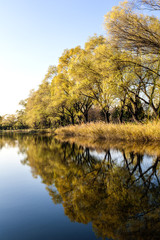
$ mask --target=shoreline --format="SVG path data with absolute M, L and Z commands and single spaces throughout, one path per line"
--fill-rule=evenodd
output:
M 55 130 L 51 129 L 19 129 L 15 130 L 0 130 L 0 133 L 17 133 L 32 134 L 43 134 L 47 133 L 54 134 Z
M 71 125 L 63 127 L 60 127 L 56 129 L 28 129 L 6 130 L 0 130 L 0 134 L 7 133 L 12 133 L 35 134 L 50 134 L 53 136 L 59 136 L 62 138 L 83 138 L 87 141 L 91 140 L 94 141 L 103 141 L 128 142 L 141 142 L 145 143 L 152 142 L 160 142 L 160 121 L 152 121 L 154 122 L 142 123 L 127 123 L 119 124 L 121 123 L 115 124 L 111 123 L 97 122 L 96 123 L 92 122 L 84 124 L 84 123 L 80 125 Z

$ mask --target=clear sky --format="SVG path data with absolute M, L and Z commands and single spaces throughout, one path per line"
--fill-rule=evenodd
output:
M 36 0 L 0 0 L 0 83 L 0 115 L 15 113 L 19 107 L 18 104 L 20 100 L 27 98 L 31 89 L 36 89 L 43 79 L 47 71 L 49 65 L 57 65 L 58 60 L 65 48 L 71 48 L 80 45 L 83 47 L 89 36 L 93 36 L 94 33 L 101 34 L 106 34 L 103 28 L 104 16 L 114 6 L 119 4 L 120 0 Z

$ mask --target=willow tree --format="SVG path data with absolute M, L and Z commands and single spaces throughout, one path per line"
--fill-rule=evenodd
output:
M 25 111 L 26 119 L 27 124 L 31 127 L 40 128 L 45 127 L 49 127 L 51 126 L 51 122 L 49 118 L 49 117 L 51 113 L 49 108 L 48 110 L 48 108 L 50 104 L 51 97 L 50 96 L 50 86 L 48 82 L 47 81 L 43 81 L 41 85 L 39 87 L 37 91 L 31 91 L 29 98 L 28 97 Z
M 129 7 L 124 3 L 118 7 L 114 7 L 105 17 L 105 27 L 109 34 L 109 39 L 116 48 L 121 49 L 122 53 L 127 51 L 133 57 L 129 59 L 116 58 L 117 62 L 122 62 L 130 68 L 135 68 L 135 72 L 137 80 L 139 83 L 139 94 L 136 93 L 133 87 L 131 91 L 136 97 L 150 108 L 151 108 L 155 115 L 159 117 L 160 106 L 159 95 L 160 86 L 159 82 L 160 72 L 160 57 L 159 53 L 160 49 L 160 21 L 155 17 L 146 16 L 141 14 L 134 13 L 130 7 Z
M 67 116 L 69 119 L 69 124 L 70 122 L 73 124 L 78 121 L 79 118 L 80 120 L 80 115 L 84 115 L 83 116 L 87 122 L 88 120 L 88 112 L 92 105 L 92 101 L 86 97 L 81 97 L 79 93 L 74 91 L 74 86 L 77 80 L 70 75 L 70 70 L 71 62 L 81 53 L 82 49 L 78 46 L 78 47 L 70 49 L 71 50 L 65 50 L 61 57 L 59 59 L 59 63 L 57 67 L 57 74 L 58 75 L 53 78 L 51 86 L 53 106 L 57 109 L 58 114 L 60 110 L 63 114 L 64 120 Z
M 76 79 L 76 83 L 74 87 L 75 91 L 79 92 L 80 95 L 88 98 L 92 100 L 95 106 L 98 105 L 104 115 L 106 121 L 110 122 L 110 109 L 113 103 L 113 96 L 110 90 L 110 86 L 108 82 L 109 77 L 108 73 L 104 67 L 104 62 L 98 57 L 97 56 L 97 49 L 101 46 L 105 46 L 106 44 L 106 39 L 102 36 L 94 36 L 86 43 L 85 48 L 77 57 L 73 62 L 72 60 L 72 65 L 70 69 L 70 73 L 72 77 Z
M 39 86 L 37 90 L 33 90 L 31 91 L 29 96 L 25 101 L 24 110 L 25 120 L 29 127 L 40 128 L 51 127 L 54 119 L 54 110 L 51 103 L 51 82 L 53 78 L 57 74 L 57 70 L 55 66 L 49 66 L 48 70 L 42 82 Z
M 120 47 L 124 49 L 128 49 L 133 51 L 136 52 L 141 49 L 141 52 L 146 53 L 159 54 L 160 46 L 160 21 L 155 17 L 136 13 L 125 3 L 124 3 L 119 6 L 114 7 L 110 12 L 105 15 L 105 28 L 109 34 L 110 36 L 110 40 L 116 44 L 116 46 Z

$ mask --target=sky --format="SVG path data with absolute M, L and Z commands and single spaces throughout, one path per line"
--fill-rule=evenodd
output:
M 104 22 L 104 15 L 120 2 L 119 0 L 51 0 L 0 0 L 0 115 L 9 114 L 13 114 L 20 108 L 19 103 L 22 99 L 26 99 L 29 95 L 31 89 L 37 89 L 38 86 L 42 81 L 50 65 L 58 65 L 58 59 L 62 54 L 65 49 L 69 49 L 79 45 L 83 47 L 87 40 L 96 33 L 105 35 L 103 24 Z

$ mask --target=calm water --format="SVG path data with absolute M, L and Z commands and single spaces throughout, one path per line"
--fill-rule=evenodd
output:
M 154 147 L 147 151 L 143 151 L 141 145 L 139 148 L 115 147 L 106 147 L 100 150 L 66 142 L 61 143 L 55 139 L 50 137 L 39 136 L 11 135 L 0 136 L 0 239 L 5 240 L 45 240 L 63 240 L 65 239 L 74 240 L 110 239 L 115 240 L 123 239 L 127 240 L 132 239 L 142 239 L 146 240 L 156 239 L 160 239 L 160 159 L 158 150 L 154 151 Z

